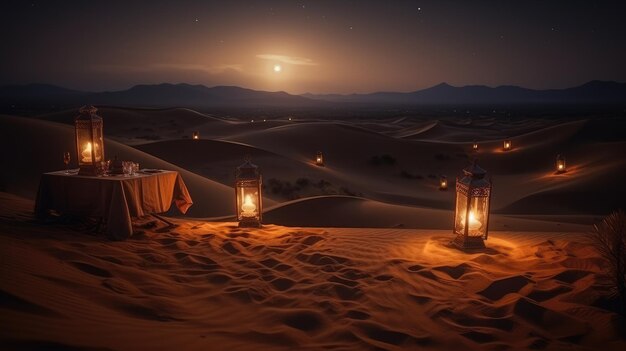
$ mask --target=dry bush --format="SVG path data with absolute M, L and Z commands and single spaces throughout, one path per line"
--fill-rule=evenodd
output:
M 624 314 L 626 306 L 626 214 L 622 209 L 611 214 L 598 224 L 594 225 L 594 229 L 589 234 L 593 244 L 596 249 L 607 262 L 607 267 L 606 272 L 612 282 L 613 292 L 619 301 L 619 310 L 621 314 Z

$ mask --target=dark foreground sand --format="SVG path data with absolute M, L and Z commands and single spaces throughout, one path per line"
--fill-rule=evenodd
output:
M 189 220 L 174 220 L 181 226 L 167 231 L 160 224 L 125 242 L 111 242 L 98 235 L 85 233 L 85 223 L 44 225 L 33 222 L 30 212 L 33 202 L 3 193 L 0 197 L 0 277 L 0 345 L 3 350 L 315 350 L 408 350 L 425 349 L 448 350 L 473 349 L 498 350 L 542 349 L 557 350 L 621 350 L 626 344 L 618 325 L 624 321 L 605 308 L 609 303 L 603 263 L 578 232 L 492 232 L 485 253 L 468 254 L 449 248 L 450 231 L 436 230 L 303 228 L 268 225 L 258 230 L 241 230 L 232 223 L 212 223 Z

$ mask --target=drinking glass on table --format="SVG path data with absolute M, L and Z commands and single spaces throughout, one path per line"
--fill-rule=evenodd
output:
M 66 152 L 68 151 L 64 152 L 64 158 L 65 170 L 65 174 L 70 174 L 69 168 L 69 164 L 71 160 L 71 157 L 70 152 Z
M 129 177 L 132 171 L 131 161 L 123 161 L 122 164 L 123 168 L 123 172 L 125 177 Z
M 110 160 L 106 160 L 108 161 L 101 161 L 101 172 L 102 176 L 108 176 L 108 174 L 110 166 Z

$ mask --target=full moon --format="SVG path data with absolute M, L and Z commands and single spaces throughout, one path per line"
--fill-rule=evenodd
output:
M 273 68 L 274 72 L 279 72 L 283 69 L 282 68 L 280 65 L 276 64 Z

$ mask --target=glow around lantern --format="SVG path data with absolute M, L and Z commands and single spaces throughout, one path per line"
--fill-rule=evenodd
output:
M 246 194 L 248 195 L 245 195 L 244 201 L 241 207 L 242 212 L 242 216 L 247 217 L 252 217 L 256 216 L 256 210 L 257 208 L 253 201 L 251 196 L 249 195 L 251 194 Z

